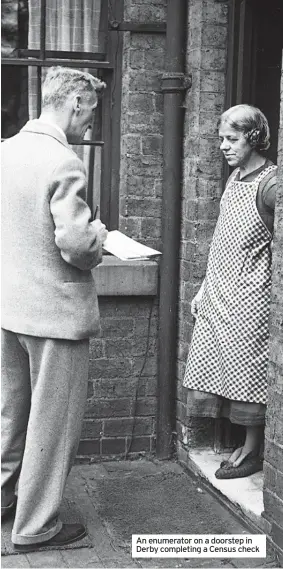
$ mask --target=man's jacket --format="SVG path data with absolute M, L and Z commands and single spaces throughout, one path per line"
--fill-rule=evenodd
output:
M 96 291 L 91 271 L 102 259 L 102 245 L 94 227 L 90 222 L 91 212 L 86 203 L 86 178 L 84 166 L 57 129 L 38 120 L 28 122 L 18 134 L 2 143 L 2 323 L 2 327 L 8 330 L 29 335 L 54 338 L 76 340 L 95 335 L 99 329 L 99 315 Z

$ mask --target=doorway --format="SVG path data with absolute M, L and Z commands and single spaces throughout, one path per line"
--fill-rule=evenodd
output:
M 271 135 L 271 144 L 266 156 L 276 164 L 277 160 L 278 135 L 280 112 L 280 94 L 281 68 L 283 44 L 283 0 L 270 0 L 267 4 L 266 0 L 232 0 L 230 7 L 229 22 L 228 67 L 226 89 L 226 108 L 237 104 L 246 103 L 259 107 L 267 117 L 269 123 Z M 231 448 L 242 445 L 245 431 L 242 427 L 231 424 L 227 419 L 219 419 L 215 423 L 214 451 L 219 452 L 225 448 Z M 230 173 L 227 163 L 224 164 L 224 184 Z

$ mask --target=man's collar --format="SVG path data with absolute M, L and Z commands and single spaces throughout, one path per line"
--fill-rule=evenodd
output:
M 68 144 L 66 136 L 63 130 L 57 125 L 53 123 L 39 119 L 35 119 L 27 122 L 25 126 L 21 130 L 25 132 L 30 132 L 47 135 L 53 137 L 65 146 L 70 148 L 69 144 Z
M 45 119 L 44 120 L 40 120 L 40 122 L 44 122 L 43 123 L 53 127 L 63 136 L 66 140 L 67 141 L 66 135 L 61 127 L 53 122 Z

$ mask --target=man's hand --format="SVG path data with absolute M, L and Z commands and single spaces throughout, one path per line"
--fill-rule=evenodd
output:
M 102 223 L 100 219 L 97 219 L 93 221 L 92 220 L 91 224 L 94 228 L 102 245 L 105 241 L 107 237 L 108 233 L 108 231 L 106 228 L 106 226 Z

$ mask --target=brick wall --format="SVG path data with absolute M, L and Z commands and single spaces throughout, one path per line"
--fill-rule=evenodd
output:
M 200 421 L 196 419 L 190 421 L 186 418 L 185 405 L 187 390 L 182 387 L 186 359 L 193 326 L 193 322 L 190 312 L 190 303 L 199 288 L 205 273 L 210 242 L 218 215 L 220 198 L 222 190 L 223 164 L 219 149 L 217 126 L 217 121 L 224 108 L 226 61 L 226 44 L 228 20 L 228 3 L 217 3 L 213 0 L 191 0 L 189 4 L 188 19 L 188 37 L 186 59 L 188 73 L 192 73 L 192 89 L 187 93 L 186 104 L 184 147 L 181 243 L 180 256 L 180 281 L 177 395 L 177 424 L 179 457 L 186 462 L 185 446 L 197 444 L 209 444 L 212 440 L 213 432 L 211 419 Z
M 90 369 L 87 407 L 79 450 L 80 458 L 108 457 L 112 455 L 123 457 L 142 452 L 153 452 L 155 447 L 156 400 L 157 380 L 157 303 L 155 297 L 100 297 L 99 301 L 100 307 L 102 332 L 101 337 L 91 339 L 90 348 Z
M 157 300 L 151 297 L 135 297 L 100 297 L 102 335 L 100 339 L 91 339 L 90 372 L 88 404 L 79 451 L 79 457 L 118 456 L 142 452 L 153 452 L 155 445 L 157 363 Z M 165 48 L 165 34 L 142 34 L 125 32 L 123 47 L 123 82 L 121 120 L 121 144 L 120 229 L 130 236 L 156 248 L 160 248 L 161 216 L 163 97 L 160 91 L 160 76 L 163 71 Z M 27 119 L 27 91 L 18 88 L 23 72 L 16 66 L 14 76 L 14 94 L 2 92 L 2 116 L 4 136 L 12 136 Z M 17 28 L 20 6 L 23 13 L 26 3 L 15 0 L 3 0 L 2 51 L 5 57 L 18 47 L 26 47 L 23 38 L 19 39 Z M 124 21 L 144 23 L 166 21 L 166 0 L 125 0 Z M 18 100 L 25 95 L 25 105 Z M 5 128 L 5 115 L 9 125 Z
M 115 455 L 120 457 L 134 453 L 155 451 L 155 437 L 157 373 L 157 317 L 158 301 L 148 297 L 119 297 L 106 298 L 100 297 L 102 337 L 91 342 L 90 376 L 88 406 L 79 451 L 80 456 L 90 457 Z M 121 112 L 121 149 L 119 203 L 119 229 L 129 236 L 157 249 L 161 248 L 161 224 L 163 97 L 160 91 L 160 77 L 164 69 L 165 43 L 165 34 L 124 32 L 123 41 L 122 93 Z M 124 21 L 143 23 L 166 21 L 166 0 L 124 0 Z M 150 340 L 147 348 L 149 316 L 151 309 Z
M 161 245 L 161 198 L 162 192 L 163 96 L 160 91 L 160 77 L 164 69 L 165 43 L 165 34 L 155 34 L 126 32 L 124 36 L 122 101 L 121 120 L 120 215 L 120 229 L 130 236 L 138 239 L 143 243 L 158 249 Z M 125 0 L 125 12 L 124 17 L 126 21 L 145 23 L 166 21 L 166 0 Z
M 271 534 L 274 542 L 277 546 L 282 567 L 283 561 L 283 74 L 282 72 L 281 89 L 281 109 L 278 156 L 278 165 L 279 169 L 278 176 L 279 184 L 275 220 L 275 228 L 273 254 L 273 278 L 270 321 L 270 359 L 268 372 L 269 392 L 269 402 L 266 419 L 265 440 L 265 457 L 264 470 L 265 476 L 264 495 L 265 515 L 271 525 Z

